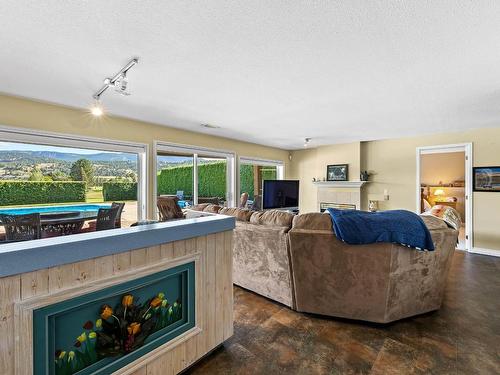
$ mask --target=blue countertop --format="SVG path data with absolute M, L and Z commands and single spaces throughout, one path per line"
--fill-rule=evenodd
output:
M 220 215 L 215 215 L 196 218 L 159 223 L 127 228 L 57 237 L 24 242 L 11 243 L 0 245 L 0 277 L 13 275 L 80 261 L 103 256 L 115 254 L 141 248 L 149 247 L 161 244 L 215 233 L 235 229 L 235 217 Z

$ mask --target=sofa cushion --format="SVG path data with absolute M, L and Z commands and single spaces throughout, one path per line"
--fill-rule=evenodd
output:
M 223 207 L 219 212 L 220 214 L 232 216 L 236 218 L 237 220 L 242 221 L 248 222 L 254 211 L 249 210 L 247 209 L 237 208 L 233 208 Z
M 186 219 L 198 218 L 202 217 L 206 217 L 216 215 L 213 213 L 200 211 L 198 210 L 184 209 L 186 210 L 183 210 Z
M 205 212 L 218 213 L 222 207 L 217 205 L 212 204 L 208 204 L 203 210 Z
M 204 210 L 208 205 L 209 207 L 209 203 L 202 203 L 193 206 L 189 208 L 190 210 L 199 211 L 204 211 Z
M 250 222 L 253 224 L 267 225 L 291 228 L 292 222 L 294 215 L 288 212 L 276 210 L 270 210 L 266 211 L 255 212 L 250 218 Z
M 436 205 L 431 208 L 432 209 L 422 214 L 422 216 L 427 216 L 425 215 L 433 216 L 442 220 L 450 227 L 456 230 L 459 230 L 461 225 L 461 220 L 460 215 L 454 208 L 443 205 Z
M 308 213 L 304 214 L 301 214 L 294 217 L 292 227 L 295 229 L 322 230 L 327 230 L 332 231 L 332 222 L 331 218 L 329 214 L 319 213 Z
M 448 228 L 447 224 L 441 219 L 433 216 L 427 215 L 420 215 L 420 216 L 429 230 L 433 230 L 444 229 Z

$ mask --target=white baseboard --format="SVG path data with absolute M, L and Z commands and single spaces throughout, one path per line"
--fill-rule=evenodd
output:
M 474 247 L 468 252 L 485 255 L 492 256 L 500 257 L 500 250 L 489 249 Z

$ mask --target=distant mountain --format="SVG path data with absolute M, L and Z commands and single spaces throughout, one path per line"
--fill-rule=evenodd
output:
M 82 155 L 82 154 L 58 152 L 46 151 L 0 151 L 0 161 L 8 162 L 11 161 L 19 161 L 23 159 L 39 160 L 41 162 L 46 162 L 53 160 L 72 162 L 82 158 L 90 160 L 94 162 L 110 162 L 119 161 L 136 162 L 137 158 L 134 154 L 111 153 L 99 153 Z

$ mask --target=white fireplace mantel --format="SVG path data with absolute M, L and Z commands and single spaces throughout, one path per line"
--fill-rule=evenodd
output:
M 314 181 L 313 184 L 318 187 L 329 188 L 357 188 L 357 189 L 361 188 L 364 184 L 368 182 L 369 181 Z

